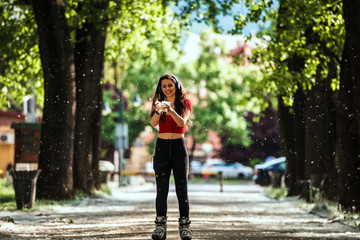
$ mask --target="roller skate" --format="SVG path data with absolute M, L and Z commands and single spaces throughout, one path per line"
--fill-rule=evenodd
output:
M 166 238 L 166 228 L 167 218 L 163 216 L 157 216 L 155 220 L 155 225 L 156 227 L 152 235 L 152 239 L 155 240 L 165 240 Z
M 187 218 L 179 218 L 179 233 L 182 240 L 191 240 L 192 238 L 192 232 L 189 228 L 191 221 Z

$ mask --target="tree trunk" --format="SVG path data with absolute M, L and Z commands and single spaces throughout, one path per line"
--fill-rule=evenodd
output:
M 336 159 L 336 103 L 335 105 L 337 93 L 331 89 L 331 83 L 332 79 L 338 78 L 337 69 L 338 64 L 332 59 L 328 64 L 328 75 L 324 83 L 323 102 L 327 107 L 326 116 L 323 118 L 328 120 L 327 132 L 323 132 L 324 136 L 323 138 L 324 140 L 323 148 L 325 159 L 324 164 L 326 171 L 327 175 L 324 182 L 324 197 L 331 201 L 338 201 L 338 165 Z
M 287 133 L 288 142 L 290 149 L 292 152 L 288 153 L 289 157 L 287 160 L 288 167 L 291 175 L 289 180 L 291 186 L 288 194 L 289 196 L 301 194 L 306 187 L 304 184 L 306 180 L 305 177 L 305 133 L 304 110 L 304 105 L 305 99 L 303 90 L 300 84 L 298 84 L 299 86 L 294 95 L 294 104 L 292 108 L 292 119 L 287 120 L 288 123 L 293 125 L 283 126 L 282 134 L 287 134 L 283 131 L 293 131 Z M 300 73 L 304 67 L 305 62 L 303 58 L 294 54 L 287 61 L 289 72 Z M 286 30 L 281 23 L 284 19 L 284 15 L 290 10 L 286 1 L 280 0 L 279 3 L 277 31 L 281 31 Z M 290 113 L 285 113 L 286 109 L 281 109 L 283 117 Z M 292 134 L 292 140 L 289 138 Z M 285 117 L 290 119 L 290 116 Z M 285 127 L 288 130 L 284 130 Z
M 323 195 L 326 186 L 328 194 L 333 195 L 328 197 L 334 198 L 334 193 L 336 190 L 336 178 L 333 180 L 334 172 L 336 173 L 334 153 L 335 151 L 335 145 L 333 140 L 335 137 L 332 130 L 332 126 L 334 123 L 331 113 L 332 104 L 330 84 L 331 80 L 330 78 L 322 79 L 319 73 L 315 84 L 311 90 L 307 91 L 305 109 L 305 129 L 306 133 L 305 150 L 306 150 L 305 157 L 305 175 L 312 180 L 311 185 L 314 191 L 314 195 L 317 191 Z M 328 185 L 324 185 L 325 181 L 329 176 L 329 181 L 326 181 Z
M 76 96 L 77 104 L 75 132 L 74 163 L 74 187 L 85 192 L 89 193 L 95 188 L 100 189 L 99 172 L 99 168 L 101 129 L 102 93 L 102 85 L 101 80 L 103 76 L 104 51 L 106 32 L 106 17 L 104 17 L 102 22 L 98 22 L 89 16 L 84 24 L 76 32 L 75 58 L 76 74 L 76 82 L 77 92 Z M 100 1 L 94 6 L 100 13 L 105 11 L 107 7 L 107 1 Z
M 342 208 L 347 210 L 359 212 L 360 208 L 360 128 L 360 97 L 360 88 L 359 84 L 360 74 L 360 25 L 358 24 L 360 20 L 360 2 L 356 1 L 343 0 L 343 14 L 345 21 L 346 37 L 342 56 L 340 80 L 340 86 L 338 103 L 337 108 L 337 126 L 339 173 L 339 202 Z
M 294 151 L 296 170 L 297 183 L 298 191 L 301 197 L 306 199 L 308 197 L 307 192 L 308 188 L 307 183 L 310 177 L 305 175 L 305 95 L 303 90 L 299 85 L 299 88 L 294 95 L 294 104 L 293 108 L 294 114 L 293 126 L 294 134 Z
M 290 107 L 285 106 L 283 101 L 282 96 L 278 96 L 278 110 L 280 130 L 282 141 L 282 148 L 284 153 L 286 157 L 287 167 L 288 189 L 288 196 L 294 196 L 298 195 L 297 180 L 295 160 L 294 149 L 294 141 L 293 118 L 293 114 L 289 111 L 292 111 Z
M 38 29 L 40 43 L 39 46 L 44 76 L 44 82 L 45 90 L 43 116 L 40 147 L 39 166 L 42 171 L 39 177 L 37 185 L 37 196 L 41 198 L 54 199 L 58 200 L 63 199 L 70 199 L 73 195 L 73 180 L 72 176 L 73 154 L 74 121 L 75 111 L 75 73 L 73 53 L 73 48 L 62 1 L 51 1 L 33 0 L 32 4 Z
M 283 142 L 283 148 L 287 159 L 288 177 L 288 186 L 289 184 L 288 196 L 302 195 L 302 197 L 307 197 L 306 189 L 305 166 L 305 134 L 304 111 L 304 92 L 300 89 L 294 94 L 294 105 L 292 109 L 292 113 L 290 113 L 290 108 L 285 106 L 282 100 L 282 96 L 279 96 L 279 110 L 280 126 Z
M 306 132 L 305 151 L 305 176 L 311 179 L 311 185 L 314 189 L 313 193 L 319 192 L 323 196 L 333 201 L 336 200 L 337 192 L 337 167 L 335 163 L 336 116 L 335 105 L 335 94 L 331 87 L 332 79 L 338 78 L 337 73 L 338 64 L 336 63 L 335 54 L 332 49 L 328 49 L 326 42 L 322 41 L 318 34 L 312 30 L 312 26 L 305 31 L 306 42 L 310 45 L 319 45 L 322 52 L 325 53 L 330 60 L 326 65 L 321 64 L 317 65 L 316 82 L 311 89 L 306 92 L 305 113 L 305 128 Z M 323 79 L 322 71 L 326 67 L 329 74 Z

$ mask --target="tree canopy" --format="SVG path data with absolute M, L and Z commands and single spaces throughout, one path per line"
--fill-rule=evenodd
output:
M 287 104 L 292 105 L 294 94 L 300 86 L 304 89 L 311 89 L 315 83 L 317 74 L 321 74 L 322 78 L 326 78 L 329 72 L 328 65 L 330 61 L 335 61 L 338 77 L 340 72 L 340 65 L 345 33 L 341 1 L 335 0 L 330 2 L 316 1 L 299 2 L 287 1 L 280 1 L 281 9 L 277 10 L 278 6 L 272 1 L 253 1 L 249 0 L 244 2 L 249 9 L 248 15 L 241 15 L 240 18 L 244 21 L 238 22 L 240 28 L 250 22 L 265 22 L 271 19 L 271 26 L 258 33 L 258 37 L 263 37 L 267 44 L 259 49 L 255 49 L 253 60 L 260 63 L 264 69 L 267 81 L 265 87 L 269 88 L 274 93 L 286 96 L 285 100 Z M 288 60 L 296 58 L 299 64 L 300 72 L 289 65 Z M 339 90 L 339 77 L 332 79 L 331 86 L 333 90 Z
M 41 107 L 43 104 L 43 94 L 44 94 L 42 73 L 38 43 L 38 39 L 35 26 L 35 21 L 32 9 L 27 6 L 20 6 L 14 5 L 15 1 L 2 1 L 0 4 L 0 14 L 1 24 L 0 31 L 1 35 L 0 44 L 0 55 L 1 59 L 0 64 L 0 109 L 18 109 L 25 95 L 33 93 L 34 86 L 34 92 L 37 96 L 37 102 Z

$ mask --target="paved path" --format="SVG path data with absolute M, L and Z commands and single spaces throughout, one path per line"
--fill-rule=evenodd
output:
M 252 184 L 234 185 L 224 185 L 224 192 L 220 194 L 218 185 L 205 184 L 192 184 L 188 187 L 191 206 L 190 212 L 194 234 L 193 239 L 229 239 L 233 240 L 246 239 L 360 239 L 360 230 L 350 226 L 345 225 L 304 212 L 297 207 L 296 200 L 279 201 L 270 199 L 261 194 L 262 188 Z M 149 184 L 139 187 L 123 187 L 114 189 L 112 196 L 99 198 L 85 199 L 81 203 L 71 206 L 54 206 L 28 211 L 0 211 L 0 217 L 9 216 L 14 217 L 15 223 L 0 222 L 0 239 L 143 239 L 149 239 L 154 226 L 153 222 L 155 215 L 154 205 L 155 191 L 154 185 Z M 177 228 L 178 208 L 173 186 L 169 195 L 168 228 L 168 240 L 179 239 Z

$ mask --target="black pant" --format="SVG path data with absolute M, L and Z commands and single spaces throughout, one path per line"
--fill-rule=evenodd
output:
M 169 189 L 169 179 L 171 174 L 171 170 L 173 170 L 177 197 L 179 206 L 180 217 L 189 218 L 189 205 L 187 185 L 189 162 L 188 155 L 184 138 L 168 140 L 157 138 L 154 160 L 154 168 L 156 179 L 157 194 L 156 201 L 156 212 L 157 216 L 167 216 L 167 200 Z

